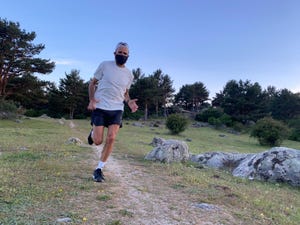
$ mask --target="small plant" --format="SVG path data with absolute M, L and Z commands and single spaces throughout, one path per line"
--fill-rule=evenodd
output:
M 168 117 L 166 121 L 166 126 L 170 131 L 173 134 L 178 134 L 182 132 L 187 128 L 188 124 L 188 119 L 181 115 L 177 114 L 173 114 L 169 116 Z
M 250 134 L 251 137 L 256 137 L 261 145 L 274 146 L 280 146 L 283 140 L 287 138 L 289 134 L 289 130 L 287 126 L 286 126 L 281 122 L 273 119 L 269 117 L 267 117 L 257 121 L 256 125 L 253 128 Z
M 102 201 L 107 201 L 111 199 L 111 196 L 104 194 L 105 195 L 100 195 L 96 197 L 97 200 Z
M 123 216 L 133 217 L 133 212 L 131 212 L 125 209 L 123 209 L 118 212 Z

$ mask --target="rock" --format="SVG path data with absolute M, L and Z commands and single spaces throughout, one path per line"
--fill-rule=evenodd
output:
M 60 125 L 64 125 L 65 123 L 63 119 L 59 119 L 58 122 Z
M 295 149 L 288 148 L 282 147 L 276 147 L 267 151 L 253 155 L 250 155 L 243 160 L 233 171 L 232 174 L 239 177 L 246 177 L 250 179 L 254 179 L 273 182 L 281 182 L 288 183 L 293 186 L 300 186 L 300 151 Z
M 73 121 L 70 121 L 69 126 L 71 129 L 75 128 L 76 125 L 75 125 Z
M 50 119 L 50 117 L 45 114 L 44 114 L 39 117 L 45 119 Z
M 22 146 L 18 149 L 22 151 L 27 151 L 29 149 L 27 147 L 23 146 Z
M 190 126 L 197 128 L 205 127 L 209 127 L 210 126 L 209 123 L 203 122 L 197 122 L 195 123 L 194 123 Z
M 230 170 L 234 176 L 265 181 L 276 182 L 282 182 L 287 183 L 293 186 L 300 186 L 300 152 L 299 150 L 283 147 L 276 147 L 267 151 L 255 154 L 228 153 L 220 152 L 210 152 L 202 154 L 196 155 L 191 155 L 189 159 L 193 162 L 215 168 L 222 169 L 230 169 Z
M 164 141 L 165 143 L 165 139 L 158 137 L 154 137 L 151 143 L 150 144 L 155 147 L 156 147 L 163 144 Z
M 175 162 L 184 162 L 188 160 L 189 158 L 189 152 L 187 144 L 185 142 L 171 139 L 170 140 L 158 139 L 160 143 L 150 152 L 145 156 L 145 159 L 148 160 L 164 162 L 168 163 Z
M 68 144 L 71 144 L 82 145 L 83 142 L 78 138 L 74 137 L 70 137 L 68 140 Z
M 204 203 L 196 203 L 198 204 L 193 204 L 194 207 L 195 205 L 195 207 L 210 211 L 213 210 L 219 210 L 221 209 L 217 206 L 212 204 Z
M 138 122 L 134 122 L 133 124 L 132 122 L 132 126 L 141 127 L 145 126 L 143 124 Z
M 211 167 L 219 169 L 230 169 L 234 168 L 239 165 L 239 163 L 249 155 L 249 154 L 236 153 L 216 152 L 207 152 L 207 153 L 196 155 L 191 155 L 190 157 L 190 161 L 201 164 Z
M 63 218 L 56 219 L 58 220 L 55 222 L 62 223 L 68 223 L 72 222 L 71 218 L 67 217 Z

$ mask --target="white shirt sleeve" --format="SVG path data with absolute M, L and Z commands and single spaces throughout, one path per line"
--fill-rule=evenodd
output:
M 96 80 L 101 80 L 103 76 L 104 64 L 104 62 L 102 62 L 98 67 L 95 72 L 94 74 L 94 78 L 98 79 Z

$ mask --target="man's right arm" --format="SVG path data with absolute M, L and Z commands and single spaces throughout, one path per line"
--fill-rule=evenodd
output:
M 98 84 L 98 80 L 95 78 L 93 78 L 89 83 L 89 90 L 88 88 L 89 94 L 89 101 L 88 110 L 95 110 L 96 108 L 96 103 L 99 102 L 99 101 L 95 99 L 95 92 Z

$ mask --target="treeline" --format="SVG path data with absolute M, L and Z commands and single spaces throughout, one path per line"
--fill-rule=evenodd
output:
M 159 69 L 147 76 L 139 68 L 133 71 L 135 79 L 130 90 L 131 98 L 138 98 L 139 109 L 140 113 L 136 115 L 132 114 L 136 118 L 141 118 L 146 119 L 150 116 L 161 117 L 176 112 L 190 112 L 195 115 L 211 112 L 214 118 L 218 118 L 225 113 L 234 123 L 235 121 L 245 124 L 250 121 L 254 122 L 264 117 L 269 116 L 277 120 L 288 121 L 299 118 L 300 112 L 300 93 L 294 93 L 286 89 L 279 90 L 271 86 L 264 90 L 258 83 L 252 83 L 248 80 L 244 81 L 229 80 L 223 88 L 211 101 L 209 98 L 209 91 L 201 81 L 190 84 L 183 85 L 176 94 L 170 75 L 165 74 Z M 69 73 L 65 73 L 65 77 L 60 79 L 58 87 L 52 82 L 39 80 L 36 76 L 28 74 L 18 77 L 13 77 L 8 83 L 6 88 L 7 92 L 5 99 L 10 100 L 14 102 L 25 110 L 27 115 L 36 116 L 43 114 L 56 118 L 64 117 L 72 119 L 75 118 L 87 118 L 91 113 L 87 111 L 88 97 L 88 82 L 85 82 L 80 76 L 80 72 L 74 69 Z M 131 115 L 126 112 L 128 118 Z

